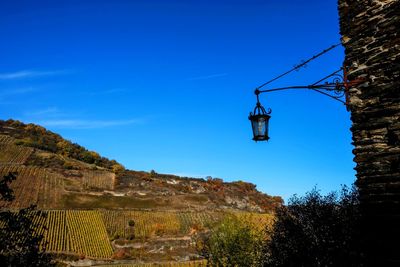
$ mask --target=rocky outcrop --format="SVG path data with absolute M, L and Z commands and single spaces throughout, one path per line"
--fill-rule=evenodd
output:
M 357 184 L 360 190 L 362 210 L 365 217 L 364 233 L 371 265 L 386 266 L 400 262 L 398 239 L 400 234 L 400 99 L 400 0 L 339 0 L 340 27 L 342 36 L 342 42 L 345 48 L 345 65 L 349 66 L 349 81 L 365 76 L 366 81 L 350 90 L 349 107 L 351 111 L 353 141 L 357 175 Z

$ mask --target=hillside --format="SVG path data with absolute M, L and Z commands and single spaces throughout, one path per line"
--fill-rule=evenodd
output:
M 17 173 L 17 179 L 10 184 L 15 194 L 14 202 L 0 202 L 1 209 L 18 209 L 34 204 L 48 218 L 37 216 L 38 232 L 45 232 L 45 241 L 48 242 L 47 250 L 65 259 L 112 260 L 101 264 L 110 264 L 122 259 L 134 262 L 143 262 L 166 261 L 173 266 L 172 261 L 200 260 L 190 266 L 200 266 L 202 262 L 194 247 L 192 238 L 197 232 L 205 230 L 226 216 L 236 216 L 262 227 L 272 222 L 274 209 L 283 203 L 282 198 L 267 195 L 256 190 L 256 185 L 241 181 L 228 183 L 218 178 L 201 179 L 148 172 L 128 170 L 116 161 L 108 159 L 37 125 L 12 120 L 0 121 L 0 175 L 3 176 L 11 172 Z
M 32 124 L 24 124 L 18 121 L 10 120 L 0 122 L 0 161 L 1 175 L 11 171 L 19 173 L 19 177 L 14 186 L 18 186 L 16 203 L 14 207 L 21 207 L 26 204 L 37 204 L 39 208 L 67 209 L 72 208 L 120 208 L 178 210 L 233 209 L 262 212 L 270 212 L 276 207 L 282 204 L 282 199 L 264 194 L 256 190 L 256 185 L 241 181 L 227 183 L 218 178 L 200 179 L 147 172 L 127 170 L 115 160 L 110 160 L 69 141 L 65 140 L 59 135 L 51 132 L 40 126 Z M 34 192 L 30 192 L 31 197 L 24 194 L 24 183 L 28 180 L 35 183 Z

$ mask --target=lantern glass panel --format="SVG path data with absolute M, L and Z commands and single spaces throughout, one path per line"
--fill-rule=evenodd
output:
M 256 116 L 252 116 L 251 120 L 253 132 L 254 140 L 259 141 L 269 140 L 268 133 L 268 125 L 270 117 L 269 115 L 254 115 Z

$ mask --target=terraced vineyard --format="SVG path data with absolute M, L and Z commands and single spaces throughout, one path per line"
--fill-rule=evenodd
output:
M 0 164 L 24 164 L 29 157 L 33 151 L 33 148 L 28 147 L 18 146 L 11 144 L 6 140 L 4 144 L 0 142 Z
M 127 264 L 107 265 L 101 265 L 97 267 L 158 267 L 203 267 L 207 266 L 207 262 L 204 260 L 197 260 L 199 261 L 179 262 L 173 262 L 157 263 L 131 264 Z
M 186 230 L 191 225 L 202 225 L 222 219 L 222 215 L 216 216 L 216 213 L 208 212 L 193 213 L 185 212 L 178 213 L 172 212 L 128 211 L 66 210 L 49 210 L 47 211 L 40 211 L 35 213 L 34 224 L 37 228 L 37 232 L 44 235 L 43 245 L 45 245 L 47 251 L 55 253 L 73 253 L 77 255 L 83 255 L 86 257 L 100 259 L 110 259 L 113 253 L 113 249 L 111 245 L 110 238 L 115 235 L 126 236 L 130 233 L 128 227 L 128 221 L 133 219 L 135 222 L 135 240 L 144 240 L 162 235 L 183 236 L 188 234 Z M 271 215 L 265 214 L 241 213 L 234 213 L 237 216 L 259 223 L 265 224 L 271 222 Z M 192 262 L 188 265 L 161 265 L 159 266 L 204 266 L 195 264 L 205 263 L 201 261 L 199 262 Z M 125 265 L 128 266 L 143 266 L 141 265 Z M 142 265 L 145 266 L 155 266 L 153 265 Z M 224 213 L 227 215 L 232 213 Z
M 40 208 L 50 208 L 55 206 L 60 201 L 63 185 L 63 181 L 61 176 L 57 174 L 52 174 L 45 169 L 40 167 L 27 167 L 19 165 L 0 165 L 0 175 L 1 177 L 11 172 L 17 174 L 17 179 L 11 183 L 11 189 L 13 189 L 15 196 L 15 200 L 10 203 L 0 201 L 0 207 L 17 208 L 27 207 L 32 204 L 36 204 Z
M 102 214 L 107 231 L 112 238 L 117 236 L 127 238 L 130 233 L 128 223 L 131 219 L 135 222 L 134 233 L 136 237 L 143 237 L 145 238 L 157 235 L 175 235 L 179 233 L 180 227 L 180 222 L 176 213 L 168 212 L 135 211 L 122 211 L 104 210 Z
M 224 215 L 225 214 L 214 212 L 182 212 L 177 214 L 178 217 L 180 222 L 180 229 L 181 233 L 188 233 L 192 229 L 196 229 L 198 230 L 210 225 L 211 224 L 222 219 Z
M 4 135 L 0 134 L 0 144 L 12 144 L 14 143 L 14 139 L 7 135 Z
M 64 187 L 64 177 L 58 173 L 54 173 L 45 169 L 43 178 L 44 182 L 41 189 L 40 194 L 38 205 L 39 208 L 44 209 L 58 208 L 60 205 L 61 199 L 63 195 Z
M 115 174 L 110 172 L 104 171 L 92 171 L 91 170 L 83 172 L 83 179 L 82 181 L 84 190 L 85 189 L 99 189 L 112 190 L 114 189 L 115 175 Z
M 101 212 L 106 228 L 110 238 L 117 237 L 127 238 L 130 233 L 128 224 L 131 219 L 135 222 L 134 231 L 136 237 L 147 238 L 153 236 L 159 236 L 163 235 L 168 236 L 185 235 L 189 234 L 191 230 L 200 230 L 209 227 L 220 220 L 229 213 L 213 212 L 164 212 L 142 211 L 127 211 L 105 210 Z M 244 212 L 236 212 L 232 214 L 238 217 L 238 218 L 250 223 L 258 228 L 262 228 L 271 223 L 273 216 L 268 214 L 260 214 Z
M 2 166 L 0 164 L 0 176 L 2 177 L 10 172 L 17 173 L 18 177 L 11 185 L 11 189 L 14 191 L 15 199 L 13 202 L 0 202 L 1 207 L 5 207 L 12 208 L 27 207 L 31 204 L 38 204 L 40 194 L 40 190 L 43 186 L 45 173 L 44 169 L 37 167 L 28 167 L 12 165 Z
M 42 211 L 34 210 L 36 211 L 31 211 L 27 213 L 23 213 L 24 220 L 27 219 L 31 221 L 30 227 L 32 227 L 30 229 L 34 230 L 35 234 L 33 235 L 43 235 L 43 237 L 46 233 L 46 229 L 47 213 L 46 211 Z M 17 236 L 24 238 L 27 232 L 19 232 Z M 0 223 L 0 228 L 1 228 L 5 227 L 6 223 L 6 221 L 1 220 Z M 40 248 L 43 249 L 45 244 L 44 240 L 41 245 L 40 243 Z M 14 223 L 14 219 L 8 222 Z M 12 225 L 13 228 L 16 225 Z
M 70 239 L 70 245 L 71 251 L 92 257 L 99 258 L 110 258 L 113 252 L 100 212 L 96 211 L 88 211 L 68 210 L 66 214 L 68 232 Z
M 239 220 L 243 221 L 247 224 L 251 225 L 254 229 L 260 231 L 264 231 L 265 227 L 270 226 L 272 226 L 274 218 L 274 215 L 270 214 L 248 213 L 250 212 L 236 212 L 232 213 L 237 217 L 240 219 Z
M 58 253 L 74 253 L 78 255 L 82 255 L 92 258 L 109 259 L 113 252 L 101 215 L 98 211 L 59 210 L 52 211 L 35 211 L 33 214 L 33 226 L 38 234 L 43 234 L 44 237 L 41 246 L 45 246 L 46 251 Z
M 47 217 L 46 226 L 47 230 L 44 237 L 44 241 L 47 243 L 46 250 L 52 252 L 70 252 L 70 241 L 69 232 L 67 227 L 66 212 L 64 211 L 47 211 Z

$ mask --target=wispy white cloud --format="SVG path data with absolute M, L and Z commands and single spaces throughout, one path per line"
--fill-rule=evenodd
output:
M 3 90 L 0 90 L 0 96 L 3 95 L 16 95 L 28 93 L 35 91 L 36 91 L 36 89 L 32 87 L 27 87 L 23 88 L 19 88 Z
M 86 129 L 103 128 L 107 128 L 111 127 L 128 125 L 137 124 L 143 121 L 139 119 L 121 120 L 91 120 L 69 119 L 50 119 L 48 120 L 34 121 L 38 124 L 47 127 L 67 128 L 76 129 Z
M 59 116 L 61 113 L 57 107 L 48 107 L 43 109 L 26 112 L 25 113 L 26 116 L 38 117 L 39 116 Z
M 5 98 L 9 99 L 10 97 L 14 97 L 18 96 L 19 97 L 22 95 L 28 94 L 33 92 L 37 91 L 37 89 L 32 87 L 25 87 L 27 88 L 22 88 L 8 89 L 4 90 L 0 89 L 0 100 L 7 99 Z
M 186 79 L 188 80 L 204 80 L 216 78 L 226 76 L 229 74 L 225 73 L 219 73 L 217 74 L 208 75 L 204 76 L 199 76 Z
M 0 73 L 0 80 L 10 80 L 21 79 L 38 77 L 45 76 L 49 76 L 65 74 L 70 72 L 71 71 L 63 70 L 56 70 L 46 71 L 28 70 L 23 70 L 19 71 L 6 73 Z
M 144 118 L 118 119 L 103 120 L 101 119 L 92 119 L 82 118 L 80 114 L 85 113 L 81 110 L 68 111 L 68 112 L 61 110 L 55 106 L 50 106 L 35 110 L 24 111 L 22 118 L 19 118 L 23 121 L 31 122 L 43 126 L 48 127 L 52 127 L 66 129 L 85 129 L 106 128 L 144 123 L 146 119 Z

